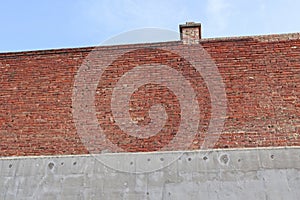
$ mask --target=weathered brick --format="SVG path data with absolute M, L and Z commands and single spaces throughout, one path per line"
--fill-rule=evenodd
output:
M 223 131 L 214 148 L 234 148 L 272 146 L 300 146 L 300 40 L 299 34 L 285 34 L 265 36 L 199 40 L 201 44 L 215 62 L 224 81 L 227 98 L 227 114 Z M 76 130 L 72 113 L 72 94 L 74 87 L 75 76 L 80 66 L 94 48 L 75 48 L 73 49 L 49 50 L 0 54 L 0 156 L 5 156 L 71 154 L 84 154 L 88 152 Z M 146 125 L 150 120 L 148 111 L 153 104 L 162 103 L 169 117 L 162 131 L 152 137 L 145 139 L 140 139 L 124 133 L 116 124 L 113 118 L 110 103 L 113 88 L 119 79 L 128 71 L 138 65 L 154 63 L 167 65 L 180 72 L 191 84 L 197 94 L 200 110 L 200 124 L 199 132 L 191 145 L 190 149 L 198 149 L 201 145 L 210 120 L 210 97 L 207 87 L 200 74 L 185 60 L 175 53 L 162 50 L 166 46 L 174 50 L 183 50 L 184 46 L 181 41 L 160 43 L 101 47 L 96 51 L 103 51 L 105 55 L 109 56 L 121 49 L 126 49 L 130 52 L 114 61 L 103 74 L 98 84 L 95 103 L 99 125 L 103 128 L 106 136 L 112 143 L 121 147 L 126 151 L 158 151 L 171 140 L 178 129 L 180 121 L 180 105 L 175 95 L 168 88 L 153 84 L 149 84 L 142 87 L 133 94 L 130 101 L 130 115 L 140 125 Z M 189 45 L 189 50 L 185 56 L 193 57 L 193 49 L 197 49 L 197 45 Z M 174 150 L 180 150 L 180 143 L 177 149 L 175 145 Z

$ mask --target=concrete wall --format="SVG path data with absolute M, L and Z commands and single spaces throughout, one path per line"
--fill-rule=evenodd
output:
M 50 199 L 68 199 L 72 200 L 79 199 L 151 199 L 156 200 L 161 199 L 170 200 L 177 199 L 181 200 L 198 199 L 215 199 L 226 200 L 241 199 L 270 200 L 282 199 L 295 200 L 300 198 L 300 148 L 285 148 L 238 149 L 224 150 L 180 152 L 142 153 L 132 154 L 115 154 L 41 157 L 8 157 L 0 159 L 0 199 Z

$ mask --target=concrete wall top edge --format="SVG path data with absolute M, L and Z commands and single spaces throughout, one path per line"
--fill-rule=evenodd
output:
M 123 156 L 138 155 L 159 155 L 166 154 L 170 155 L 179 154 L 177 155 L 184 154 L 194 154 L 201 153 L 205 154 L 214 152 L 217 153 L 221 153 L 238 152 L 236 151 L 243 152 L 248 151 L 255 152 L 253 151 L 272 150 L 300 150 L 300 146 L 286 146 L 284 147 L 281 146 L 277 147 L 269 147 L 247 148 L 229 148 L 217 149 L 197 150 L 175 151 L 166 151 L 144 152 L 137 152 L 139 153 L 134 152 L 130 153 L 126 152 L 114 153 L 90 154 L 67 155 L 57 155 L 35 156 L 18 156 L 0 157 L 0 161 L 3 160 L 17 160 L 30 159 L 51 158 L 70 158 L 85 157 L 102 156 L 100 155 L 107 156 L 118 156 L 125 155 Z

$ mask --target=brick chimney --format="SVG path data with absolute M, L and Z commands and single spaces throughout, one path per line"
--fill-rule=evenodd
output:
M 201 25 L 200 23 L 190 22 L 186 22 L 186 24 L 183 24 L 179 25 L 180 33 L 180 37 L 184 44 L 199 44 L 199 42 L 201 38 Z

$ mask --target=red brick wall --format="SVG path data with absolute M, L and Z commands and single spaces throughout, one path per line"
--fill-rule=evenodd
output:
M 220 148 L 276 146 L 300 146 L 300 38 L 286 39 L 287 35 L 282 36 L 254 37 L 217 40 L 202 40 L 201 44 L 214 60 L 224 81 L 227 98 L 227 113 L 223 131 L 214 148 Z M 25 155 L 82 154 L 89 152 L 77 133 L 72 114 L 72 93 L 76 74 L 80 66 L 92 48 L 72 49 L 11 53 L 0 54 L 0 156 Z M 161 103 L 166 106 L 166 111 L 169 117 L 163 130 L 153 137 L 141 140 L 128 135 L 122 132 L 111 118 L 110 101 L 111 92 L 118 79 L 127 71 L 133 68 L 134 64 L 163 63 L 181 72 L 189 80 L 196 91 L 200 109 L 199 133 L 189 149 L 196 149 L 201 146 L 210 118 L 210 100 L 206 85 L 200 75 L 190 66 L 188 61 L 173 53 L 155 49 L 165 46 L 181 50 L 183 46 L 180 41 L 155 44 L 102 47 L 98 50 L 109 56 L 119 49 L 132 49 L 133 51 L 125 56 L 118 59 L 105 71 L 97 88 L 96 103 L 95 101 L 98 122 L 105 132 L 106 137 L 114 144 L 119 146 L 126 151 L 156 151 L 163 147 L 176 133 L 180 116 L 180 106 L 177 99 L 171 91 L 164 87 L 153 84 L 146 85 L 135 92 L 130 101 L 131 116 L 140 125 L 149 123 L 148 109 L 155 103 Z M 189 49 L 197 48 L 192 44 Z

